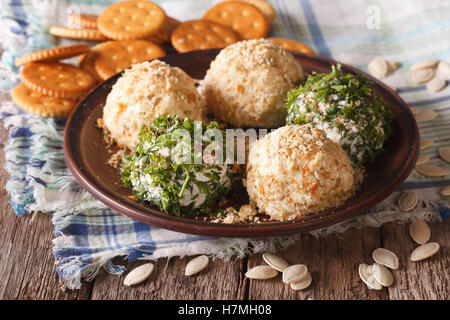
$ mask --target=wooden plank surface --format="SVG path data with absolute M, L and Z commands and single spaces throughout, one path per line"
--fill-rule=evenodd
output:
M 450 222 L 430 224 L 432 235 L 431 240 L 441 243 L 441 251 L 429 260 L 414 263 L 409 261 L 409 255 L 416 246 L 409 237 L 407 226 L 390 223 L 380 228 L 367 228 L 360 230 L 350 230 L 342 234 L 336 234 L 323 238 L 315 238 L 306 234 L 293 246 L 277 253 L 291 263 L 302 263 L 307 264 L 312 273 L 313 283 L 307 290 L 295 292 L 281 282 L 281 276 L 267 281 L 248 280 L 243 276 L 248 269 L 263 262 L 260 254 L 230 262 L 224 262 L 220 260 L 210 261 L 210 265 L 201 273 L 192 277 L 184 277 L 184 269 L 189 257 L 185 258 L 161 259 L 155 263 L 155 269 L 150 278 L 138 286 L 130 287 L 123 286 L 123 278 L 101 271 L 95 280 L 89 283 L 84 283 L 81 290 L 72 291 L 64 289 L 56 273 L 52 251 L 53 227 L 51 223 L 51 217 L 45 214 L 38 214 L 33 220 L 31 215 L 21 218 L 15 216 L 8 202 L 8 195 L 4 189 L 8 176 L 4 169 L 0 169 L 0 280 L 0 299 L 266 299 L 440 299 L 449 300 L 450 276 L 449 238 Z M 397 253 L 401 262 L 400 268 L 394 272 L 395 282 L 391 288 L 378 291 L 368 290 L 358 277 L 357 267 L 361 262 L 372 263 L 371 252 L 380 245 Z M 113 262 L 126 265 L 129 270 L 145 262 L 125 263 L 122 258 L 118 258 Z M 0 132 L 0 140 L 2 144 L 6 141 L 6 132 L 1 125 Z M 3 168 L 4 160 L 3 150 L 0 154 L 0 168 Z

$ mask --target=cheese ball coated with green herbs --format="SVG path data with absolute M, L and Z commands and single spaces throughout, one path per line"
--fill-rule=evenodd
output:
M 287 116 L 286 120 L 287 124 L 305 124 L 310 123 L 313 127 L 323 130 L 328 138 L 339 144 L 348 154 L 353 164 L 357 168 L 373 160 L 382 150 L 384 141 L 391 135 L 391 128 L 390 123 L 393 118 L 393 114 L 383 99 L 376 96 L 372 89 L 370 80 L 362 75 L 344 74 L 339 64 L 332 66 L 332 72 L 328 74 L 320 73 L 314 73 L 309 76 L 305 84 L 294 89 L 288 94 L 286 102 Z
M 160 116 L 149 126 L 143 127 L 139 135 L 139 142 L 131 154 L 123 158 L 121 169 L 122 182 L 129 188 L 133 190 L 135 196 L 140 200 L 152 205 L 157 206 L 167 213 L 178 216 L 194 216 L 205 211 L 225 196 L 231 188 L 235 175 L 232 171 L 232 165 L 224 164 L 215 157 L 205 155 L 214 153 L 201 153 L 208 147 L 213 150 L 218 143 L 206 133 L 216 130 L 222 133 L 224 149 L 226 145 L 225 136 L 215 121 L 206 125 L 186 118 L 182 120 L 175 116 Z M 201 148 L 196 143 L 194 149 L 194 129 L 195 125 L 200 134 Z M 223 153 L 223 159 L 227 158 Z

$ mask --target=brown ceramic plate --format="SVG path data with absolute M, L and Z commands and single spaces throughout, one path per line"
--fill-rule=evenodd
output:
M 396 117 L 393 123 L 394 134 L 385 144 L 385 152 L 376 159 L 367 169 L 367 176 L 362 186 L 355 196 L 342 205 L 305 218 L 287 222 L 266 222 L 259 224 L 218 224 L 194 219 L 171 216 L 153 208 L 127 198 L 132 193 L 122 186 L 118 170 L 106 164 L 110 156 L 101 131 L 96 125 L 96 120 L 102 116 L 102 110 L 107 96 L 112 86 L 120 75 L 118 74 L 95 88 L 80 104 L 73 112 L 67 122 L 65 134 L 65 152 L 67 163 L 77 180 L 95 197 L 110 207 L 121 213 L 150 225 L 185 233 L 223 237 L 263 237 L 284 235 L 308 231 L 332 225 L 352 218 L 361 214 L 386 198 L 400 186 L 410 173 L 417 158 L 419 133 L 415 120 L 407 105 L 395 92 L 378 80 L 372 78 L 375 92 L 385 99 L 392 109 Z M 167 56 L 163 60 L 173 66 L 179 67 L 188 73 L 192 78 L 202 79 L 219 50 L 207 50 Z M 307 73 L 315 72 L 330 72 L 335 61 L 324 57 L 293 53 L 296 59 L 300 62 Z M 243 204 L 248 199 L 245 189 L 232 190 L 228 198 L 234 204 Z M 363 73 L 356 68 L 342 64 L 344 72 Z

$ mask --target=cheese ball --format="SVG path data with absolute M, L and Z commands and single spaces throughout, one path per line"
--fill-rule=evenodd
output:
M 219 119 L 237 127 L 245 127 L 266 128 L 279 127 L 285 123 L 286 111 L 283 105 L 287 92 L 300 83 L 304 78 L 303 69 L 290 53 L 286 52 L 283 48 L 266 39 L 258 39 L 239 42 L 231 45 L 222 50 L 211 64 L 210 68 L 201 83 L 201 89 L 204 95 L 208 109 Z
M 159 60 L 136 64 L 129 69 L 117 80 L 108 96 L 103 112 L 103 122 L 111 137 L 118 145 L 127 147 L 131 149 L 137 144 L 139 133 L 142 127 L 150 124 L 161 115 L 176 115 L 182 118 L 188 117 L 193 120 L 202 121 L 205 106 L 205 102 L 196 89 L 194 80 L 179 68 L 171 66 Z
M 355 187 L 355 173 L 348 155 L 338 144 L 327 138 L 324 132 L 308 125 L 291 125 L 282 127 L 268 134 L 251 145 L 247 167 L 247 189 L 250 199 L 262 211 L 270 215 L 272 219 L 281 221 L 290 220 L 312 214 L 341 204 L 353 195 Z

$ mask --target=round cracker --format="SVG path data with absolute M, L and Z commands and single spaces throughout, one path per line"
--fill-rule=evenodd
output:
M 249 4 L 250 4 L 258 8 L 265 16 L 270 26 L 272 24 L 276 16 L 276 12 L 272 5 L 266 1 L 262 0 L 238 0 Z M 226 0 L 229 1 L 231 0 Z
M 290 39 L 284 38 L 277 38 L 273 37 L 275 38 L 268 38 L 268 40 L 270 40 L 276 44 L 282 47 L 286 50 L 294 51 L 303 53 L 312 54 L 316 54 L 311 48 L 304 44 Z
M 119 72 L 130 67 L 134 64 L 162 57 L 166 54 L 163 49 L 154 43 L 144 40 L 123 40 L 121 41 L 112 41 L 101 43 L 90 49 L 97 53 L 95 60 L 95 69 L 104 81 Z
M 78 64 L 80 68 L 86 71 L 91 74 L 96 81 L 99 82 L 103 81 L 103 80 L 97 72 L 95 68 L 95 64 L 96 52 L 92 50 L 85 54 L 84 54 L 80 57 L 79 64 Z
M 187 52 L 196 50 L 200 50 L 218 48 L 222 48 L 239 41 L 239 36 L 231 29 L 209 20 L 191 20 L 193 21 L 188 21 L 181 24 L 174 30 L 171 36 L 171 42 L 174 48 L 179 52 Z
M 164 27 L 166 20 L 166 15 L 163 9 L 153 2 L 138 0 L 133 0 L 131 1 L 127 1 L 115 3 L 104 10 L 97 20 L 97 25 L 100 32 L 110 38 L 115 40 L 138 39 L 146 38 L 158 32 Z
M 76 25 L 82 26 L 86 28 L 95 29 L 97 29 L 97 21 L 98 17 L 97 15 L 83 14 L 78 14 L 72 13 L 74 14 L 69 14 L 67 17 L 68 21 Z
M 72 28 L 57 26 L 52 26 L 49 30 L 50 34 L 61 37 L 75 39 L 77 39 L 99 41 L 110 40 L 96 29 L 84 28 Z
M 31 113 L 44 117 L 67 117 L 73 109 L 77 106 L 77 101 L 69 99 L 46 96 L 32 90 L 22 83 L 21 83 L 12 90 L 11 95 L 13 101 L 21 108 Z
M 96 81 L 89 73 L 79 68 L 67 64 L 56 62 L 31 62 L 23 67 L 21 74 L 22 82 L 30 89 L 44 95 L 62 98 L 75 98 L 83 95 L 95 85 Z
M 221 2 L 212 7 L 204 14 L 203 18 L 226 26 L 232 29 L 243 39 L 253 39 L 264 38 L 267 34 L 269 30 L 269 25 L 267 20 L 263 13 L 256 7 L 247 3 L 239 1 L 224 1 L 226 2 Z
M 79 55 L 85 53 L 89 51 L 89 46 L 84 44 L 74 45 L 70 46 L 47 49 L 31 53 L 23 56 L 16 59 L 15 64 L 18 67 L 33 61 L 55 61 L 65 59 Z

